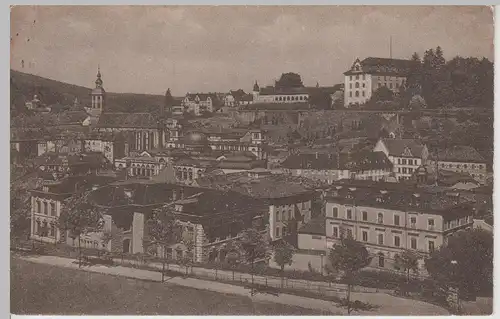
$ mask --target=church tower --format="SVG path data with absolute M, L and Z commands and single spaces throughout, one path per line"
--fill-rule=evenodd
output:
M 106 93 L 103 87 L 103 82 L 101 78 L 100 67 L 98 67 L 97 78 L 95 82 L 96 87 L 92 90 L 91 95 L 92 104 L 91 109 L 92 114 L 96 116 L 99 116 L 102 112 L 105 105 L 105 95 Z

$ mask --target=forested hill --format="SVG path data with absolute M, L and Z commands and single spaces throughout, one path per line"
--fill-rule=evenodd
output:
M 82 106 L 88 106 L 91 104 L 90 93 L 91 89 L 46 78 L 13 70 L 11 70 L 10 77 L 11 99 L 11 116 L 15 116 L 21 113 L 25 112 L 25 102 L 32 100 L 35 93 L 45 106 L 72 106 L 76 97 Z M 107 92 L 107 98 L 106 102 L 107 110 L 115 112 L 151 112 L 156 113 L 160 105 L 164 104 L 164 97 L 161 95 L 155 95 L 128 93 L 115 93 Z

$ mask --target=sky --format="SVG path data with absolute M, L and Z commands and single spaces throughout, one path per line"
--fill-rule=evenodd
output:
M 11 68 L 49 78 L 87 87 L 93 87 L 99 64 L 107 92 L 121 92 L 163 94 L 170 87 L 174 96 L 182 96 L 189 92 L 225 92 L 240 88 L 250 92 L 256 80 L 261 86 L 272 85 L 284 72 L 295 72 L 300 74 L 305 85 L 331 86 L 343 81 L 343 72 L 350 68 L 356 58 L 375 57 L 390 57 L 390 40 L 392 36 L 392 58 L 408 58 L 416 51 L 422 56 L 425 50 L 441 46 L 447 59 L 458 55 L 493 58 L 493 11 L 487 6 L 445 6 L 439 7 L 405 6 L 150 6 L 16 6 L 11 9 Z

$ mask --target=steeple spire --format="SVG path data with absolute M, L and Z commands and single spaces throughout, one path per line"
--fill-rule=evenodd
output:
M 103 82 L 101 78 L 100 67 L 100 65 L 98 65 L 98 67 L 97 78 L 95 82 L 96 86 L 96 88 L 98 88 L 102 87 Z

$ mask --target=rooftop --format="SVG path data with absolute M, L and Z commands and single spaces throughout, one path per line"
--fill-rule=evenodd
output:
M 369 57 L 361 61 L 360 61 L 362 73 L 379 74 L 384 75 L 393 75 L 406 76 L 411 69 L 416 63 L 410 60 L 396 59 L 385 58 Z M 358 73 L 354 68 L 354 63 L 352 68 L 344 73 L 346 75 L 350 75 Z
M 306 224 L 301 227 L 298 231 L 299 234 L 307 234 L 325 236 L 326 234 L 326 222 L 325 217 L 319 217 L 311 219 L 307 224 Z
M 485 163 L 485 159 L 480 155 L 476 149 L 470 146 L 461 145 L 457 145 L 450 148 L 442 149 L 444 150 L 435 151 L 430 154 L 430 158 L 434 160 L 437 159 L 440 161 L 459 162 L 466 162 Z
M 102 113 L 97 124 L 97 128 L 156 128 L 158 124 L 157 123 L 157 119 L 150 113 L 121 113 L 118 112 L 114 113 Z
M 389 155 L 394 156 L 403 156 L 420 157 L 423 151 L 425 146 L 419 141 L 414 139 L 397 139 L 385 138 L 381 140 L 387 148 Z M 411 153 L 407 153 L 407 149 L 409 152 Z
M 337 169 L 358 171 L 378 169 L 384 169 L 392 167 L 392 164 L 383 152 L 376 152 L 363 151 L 355 153 L 339 153 L 341 154 L 323 153 L 310 154 L 304 153 L 291 155 L 282 163 L 282 167 L 290 169 L 307 169 L 328 170 Z

